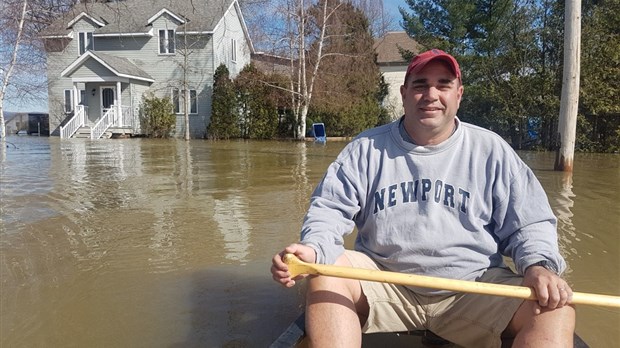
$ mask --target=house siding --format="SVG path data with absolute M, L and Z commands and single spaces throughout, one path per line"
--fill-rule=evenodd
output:
M 178 32 L 176 34 L 176 51 L 174 55 L 159 54 L 159 40 L 158 33 L 160 29 L 177 29 L 176 21 L 167 15 L 163 15 L 152 23 L 154 34 L 154 38 L 145 48 L 152 60 L 150 69 L 146 70 L 156 81 L 149 90 L 158 97 L 171 97 L 173 89 L 183 90 L 186 83 L 188 89 L 197 91 L 197 106 L 198 114 L 189 114 L 190 136 L 194 138 L 204 137 L 208 120 L 210 116 L 209 100 L 212 95 L 206 87 L 212 85 L 212 50 L 209 44 L 210 35 L 183 35 Z M 184 114 L 176 114 L 175 136 L 183 137 L 185 130 L 185 121 Z M 191 30 L 191 25 L 189 24 L 187 30 Z M 184 63 L 187 55 L 188 62 Z
M 119 36 L 115 37 L 95 37 L 95 51 L 98 51 L 114 53 L 129 59 L 140 59 L 142 55 L 141 52 L 151 39 L 153 38 L 148 36 Z
M 69 52 L 75 58 L 80 57 L 79 48 L 79 32 L 91 32 L 100 27 L 85 17 L 82 18 L 82 19 L 75 23 L 73 27 L 74 31 L 73 47 Z M 94 43 L 94 50 L 97 50 L 97 39 L 93 37 Z
M 115 74 L 100 63 L 92 59 L 90 59 L 87 61 L 77 69 L 73 72 L 72 77 L 77 78 L 86 78 L 94 75 L 99 76 L 112 76 Z
M 70 79 L 60 78 L 60 72 L 74 60 L 74 56 L 64 53 L 71 49 L 72 40 L 59 52 L 48 52 L 47 57 L 48 100 L 48 106 L 50 129 L 52 135 L 59 135 L 58 130 L 59 126 L 66 116 L 64 109 L 64 90 L 74 88 Z
M 404 77 L 408 66 L 404 65 L 402 66 L 381 66 L 380 69 L 388 86 L 388 94 L 383 102 L 385 107 L 393 120 L 400 117 L 404 114 L 404 110 L 400 91 L 400 87 L 403 83 Z
M 240 18 L 234 7 L 231 7 L 217 26 L 213 36 L 214 67 L 217 68 L 220 64 L 224 64 L 229 70 L 231 78 L 235 77 L 240 73 L 244 66 L 250 63 L 250 47 L 245 39 L 245 34 L 243 30 Z M 232 44 L 231 39 L 235 39 L 237 43 L 237 57 L 236 61 L 232 61 Z

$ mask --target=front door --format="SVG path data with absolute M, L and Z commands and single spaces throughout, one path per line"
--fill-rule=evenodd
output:
M 103 86 L 100 88 L 101 94 L 101 99 L 100 97 L 101 105 L 101 113 L 100 117 L 102 117 L 114 106 L 115 102 L 115 87 L 109 86 Z M 116 120 L 116 117 L 114 117 L 114 124 Z
M 113 87 L 102 87 L 101 90 L 101 106 L 102 116 L 114 105 L 115 99 L 115 88 Z

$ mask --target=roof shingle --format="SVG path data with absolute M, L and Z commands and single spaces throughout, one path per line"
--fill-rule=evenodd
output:
M 384 37 L 376 39 L 374 45 L 375 51 L 377 54 L 377 63 L 380 65 L 389 65 L 402 64 L 406 65 L 408 63 L 402 56 L 398 48 L 411 51 L 415 54 L 419 53 L 419 49 L 418 44 L 415 40 L 408 36 L 406 32 L 403 31 L 399 32 L 388 32 Z
M 119 34 L 123 33 L 144 34 L 149 32 L 151 28 L 147 20 L 155 15 L 164 8 L 182 18 L 186 19 L 187 30 L 195 32 L 207 32 L 212 31 L 223 16 L 225 12 L 232 4 L 234 0 L 127 0 L 105 3 L 79 3 L 56 20 L 44 31 L 43 36 L 67 36 L 73 29 L 67 25 L 83 12 L 97 20 L 107 24 L 94 31 L 94 34 Z M 182 24 L 176 31 L 184 30 Z

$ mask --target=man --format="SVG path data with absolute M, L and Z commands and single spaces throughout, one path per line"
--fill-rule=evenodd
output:
M 303 261 L 418 274 L 466 280 L 532 286 L 538 297 L 538 302 L 484 295 L 454 293 L 445 291 L 320 276 L 308 278 L 306 313 L 306 329 L 312 345 L 324 347 L 361 346 L 361 332 L 398 331 L 428 329 L 445 339 L 466 347 L 499 347 L 503 336 L 514 337 L 514 346 L 551 347 L 571 347 L 575 322 L 575 311 L 569 304 L 573 291 L 559 275 L 567 267 L 558 250 L 555 219 L 542 188 L 532 172 L 500 137 L 490 131 L 459 121 L 456 115 L 463 94 L 460 67 L 452 56 L 440 50 L 434 49 L 415 56 L 408 67 L 401 93 L 405 114 L 400 120 L 363 132 L 347 146 L 330 166 L 312 196 L 309 209 L 303 223 L 300 243 L 290 245 L 274 257 L 271 272 L 276 281 L 288 287 L 295 284 L 282 260 L 283 253 L 293 253 Z M 344 250 L 343 237 L 355 228 L 358 232 L 354 251 Z M 512 257 L 518 275 L 503 264 L 502 255 Z

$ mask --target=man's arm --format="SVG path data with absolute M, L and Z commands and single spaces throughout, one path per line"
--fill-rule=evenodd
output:
M 334 162 L 329 167 L 323 179 L 312 194 L 310 205 L 302 226 L 300 243 L 313 248 L 316 252 L 316 263 L 327 264 L 333 264 L 344 251 L 344 236 L 350 234 L 355 226 L 354 217 L 360 210 L 358 195 L 363 194 L 359 192 L 357 187 L 351 180 L 340 163 Z
M 565 261 L 560 254 L 557 239 L 557 221 L 549 204 L 545 192 L 531 170 L 524 166 L 520 172 L 516 173 L 509 186 L 508 197 L 500 203 L 494 213 L 495 220 L 499 221 L 496 233 L 500 239 L 500 251 L 505 255 L 512 257 L 518 273 L 524 276 L 523 285 L 534 288 L 541 307 L 556 308 L 561 307 L 569 303 L 572 296 L 572 290 L 560 276 L 566 267 Z

